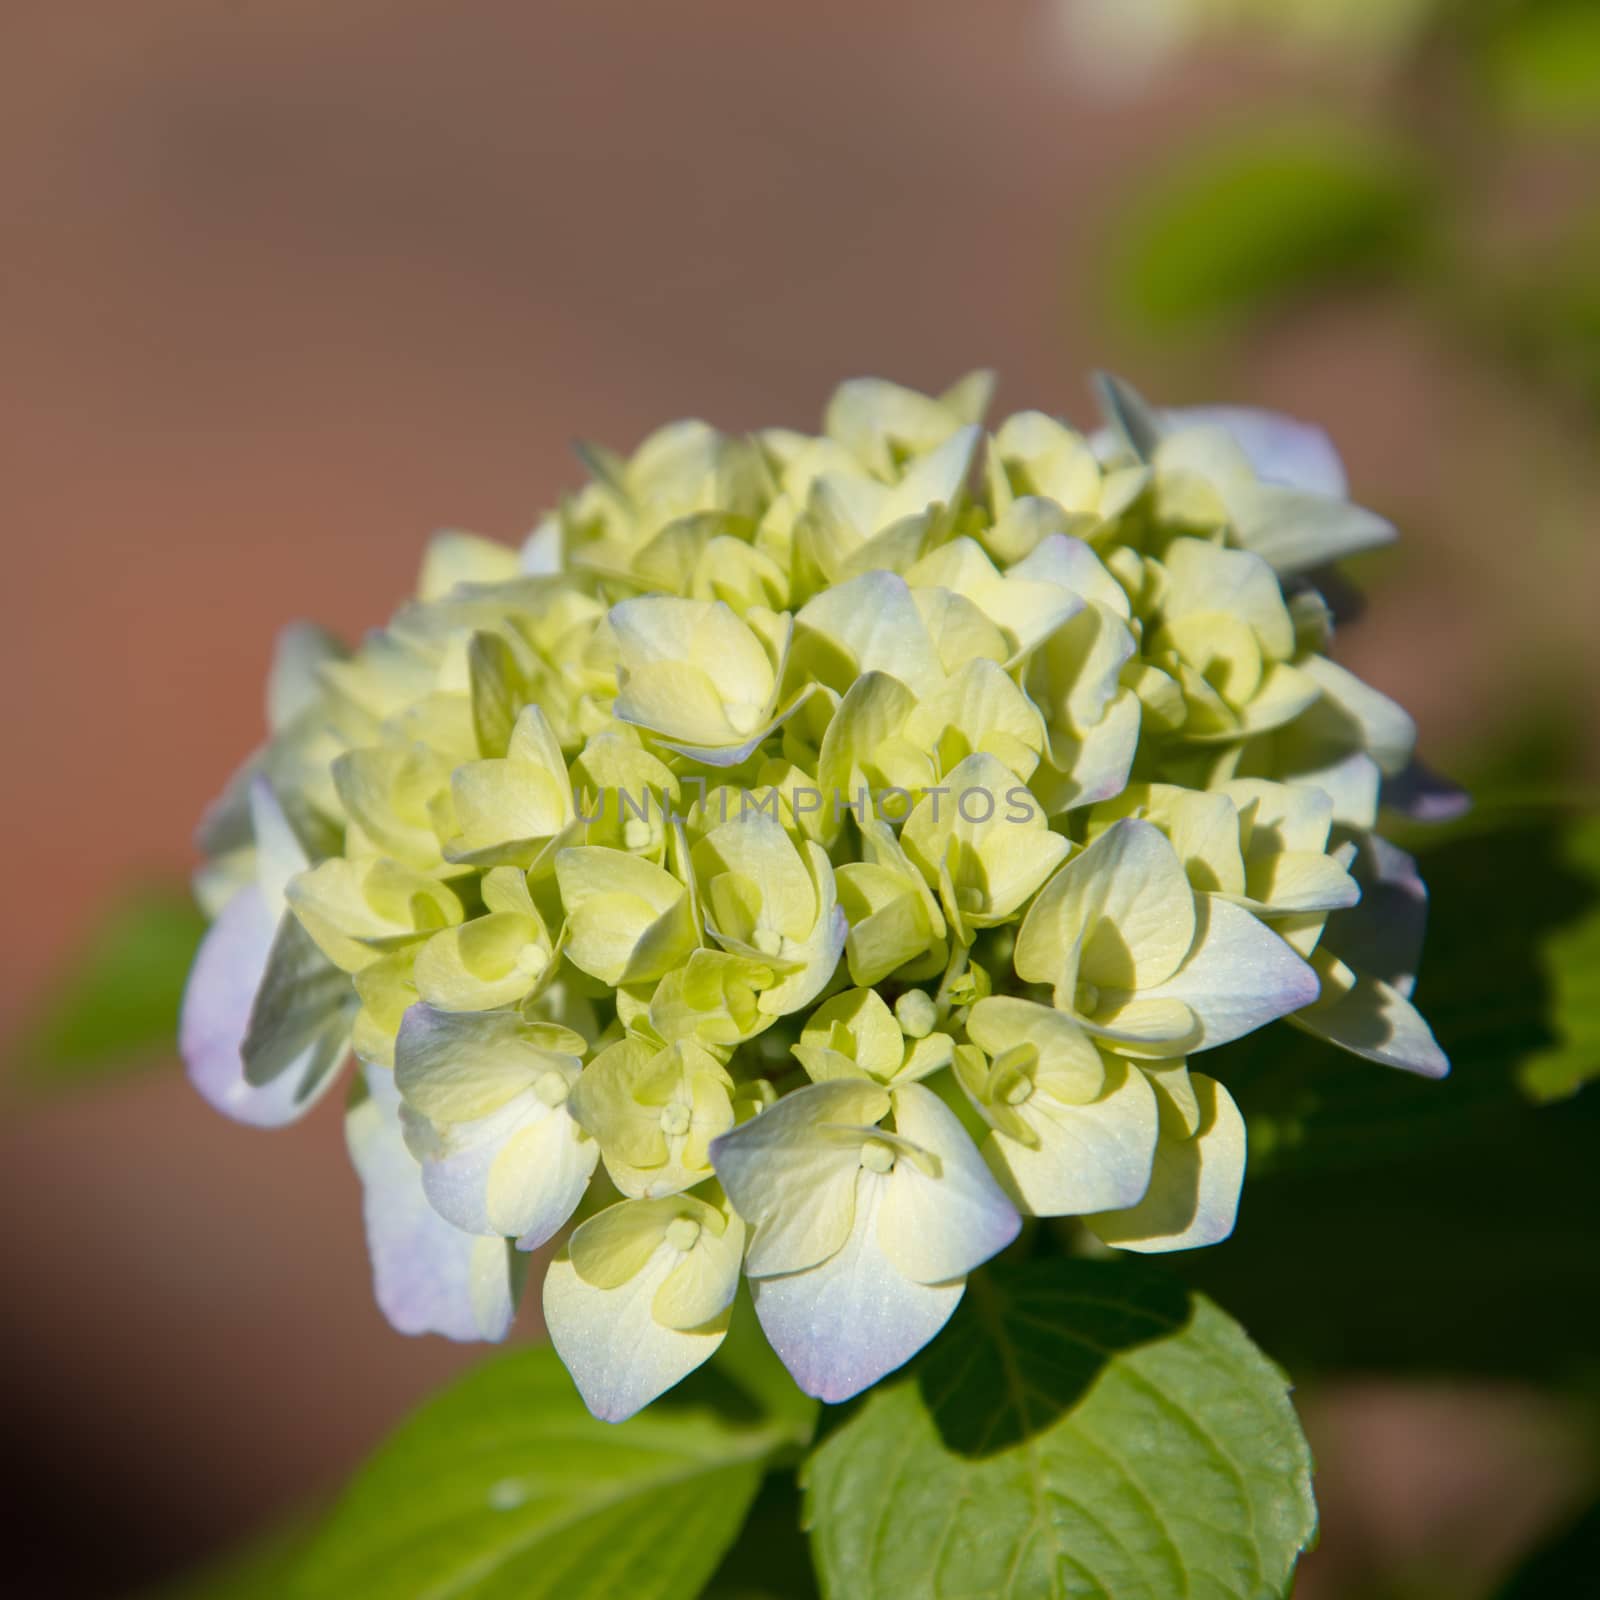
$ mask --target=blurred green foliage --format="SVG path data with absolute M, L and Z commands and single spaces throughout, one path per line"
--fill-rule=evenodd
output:
M 1465 344 L 1512 364 L 1557 397 L 1600 409 L 1600 224 L 1592 208 L 1592 184 L 1566 177 L 1567 214 L 1495 249 L 1485 249 L 1513 211 L 1494 185 L 1514 170 L 1526 192 L 1541 165 L 1559 168 L 1600 135 L 1600 7 L 1591 0 L 1437 0 L 1427 27 L 1369 39 L 1369 52 L 1400 51 L 1381 79 L 1386 93 L 1351 97 L 1349 114 L 1308 122 L 1300 109 L 1265 111 L 1166 159 L 1124 197 L 1107 241 L 1106 301 L 1127 332 L 1155 341 L 1233 330 L 1323 292 L 1382 285 Z M 1600 164 L 1599 144 L 1590 151 L 1589 170 Z
M 1600 893 L 1600 819 L 1592 817 L 1562 833 L 1559 858 L 1568 882 L 1588 898 L 1585 912 L 1550 930 L 1540 956 L 1541 975 L 1548 984 L 1548 1013 L 1556 1036 L 1547 1047 L 1522 1058 L 1516 1069 L 1517 1082 L 1537 1102 L 1565 1099 L 1600 1072 L 1600 915 L 1594 908 L 1594 896 Z
M 1561 133 L 1600 123 L 1600 9 L 1590 0 L 1545 0 L 1541 3 L 1503 6 L 1489 12 L 1483 46 L 1483 68 L 1491 97 L 1507 120 L 1539 132 Z
M 1425 174 L 1398 141 L 1335 123 L 1276 125 L 1265 139 L 1258 128 L 1226 135 L 1181 158 L 1128 203 L 1109 271 L 1116 308 L 1127 321 L 1154 334 L 1209 327 L 1258 313 L 1311 288 L 1387 269 L 1418 248 L 1430 202 Z
M 144 1060 L 170 1060 L 176 1049 L 178 1018 L 186 976 L 206 926 L 184 886 L 151 884 L 131 889 L 108 906 L 81 948 L 62 964 L 59 975 L 39 998 L 32 1016 L 8 1050 L 23 1083 L 44 1087 L 91 1081 Z
M 1504 269 L 1485 284 L 1472 314 L 1485 343 L 1499 346 L 1506 358 L 1563 396 L 1571 396 L 1592 410 L 1600 410 L 1600 212 L 1585 212 L 1569 222 L 1538 256 Z

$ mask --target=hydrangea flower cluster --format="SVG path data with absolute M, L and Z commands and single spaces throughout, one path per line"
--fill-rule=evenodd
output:
M 1446 1062 L 1410 999 L 1426 896 L 1410 859 L 1375 835 L 1380 802 L 1435 812 L 1455 799 L 1414 765 L 1408 716 L 1327 657 L 1334 615 L 1318 573 L 1394 531 L 1346 498 L 1339 460 L 1318 430 L 1257 412 L 1153 412 L 1121 384 L 1101 382 L 1106 428 L 1092 438 L 1035 411 L 983 428 L 991 381 L 979 373 L 934 398 L 874 379 L 843 384 L 817 437 L 778 430 L 730 438 L 697 421 L 664 427 L 628 458 L 585 447 L 590 480 L 516 550 L 460 533 L 435 539 L 414 601 L 351 652 L 303 624 L 282 636 L 269 687 L 270 735 L 205 820 L 199 894 L 214 917 L 186 993 L 181 1040 L 194 1084 L 230 1117 L 271 1127 L 301 1116 L 357 1057 L 348 1121 L 381 1307 L 400 1330 L 496 1340 L 508 1330 L 529 1256 L 579 1219 L 544 1277 L 543 1313 L 557 1348 L 596 1415 L 625 1418 L 701 1364 L 723 1339 L 742 1275 L 767 1338 L 804 1389 L 829 1401 L 853 1395 L 908 1359 L 949 1319 L 971 1271 L 1013 1241 L 1024 1215 L 1077 1218 L 1106 1244 L 1146 1253 L 1207 1245 L 1231 1232 L 1245 1163 L 1245 1125 L 1227 1090 L 1190 1060 L 1281 1017 L 1374 1061 L 1437 1077 Z

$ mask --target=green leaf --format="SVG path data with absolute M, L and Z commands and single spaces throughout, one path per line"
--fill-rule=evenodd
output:
M 72 1082 L 176 1051 L 179 1008 L 187 975 L 206 925 L 184 887 L 151 885 L 132 890 L 110 906 L 84 947 L 65 965 L 60 977 L 48 990 L 12 1050 L 25 1078 L 38 1083 Z
M 420 1596 L 579 1600 L 694 1600 L 739 1532 L 769 1458 L 796 1441 L 792 1423 L 744 1417 L 703 1404 L 658 1403 L 626 1424 L 608 1425 L 590 1417 L 554 1351 L 545 1345 L 496 1357 L 424 1406 L 369 1460 L 309 1549 L 293 1592 L 304 1600 L 419 1600 Z
M 1111 246 L 1113 305 L 1131 325 L 1159 335 L 1236 319 L 1285 297 L 1356 275 L 1389 270 L 1408 259 L 1418 242 L 1426 208 L 1424 185 L 1405 147 L 1340 125 L 1258 126 L 1208 144 L 1163 173 L 1148 189 L 1135 191 L 1115 225 Z
M 1047 1596 L 1157 1600 L 1180 1594 L 1255 1600 L 1286 1594 L 1296 1559 L 1316 1529 L 1309 1454 L 1288 1397 L 1288 1382 L 1229 1318 L 1164 1274 L 1136 1262 L 1056 1261 L 977 1273 L 951 1326 L 900 1381 L 882 1385 L 817 1449 L 807 1465 L 807 1514 L 824 1595 L 843 1600 L 1006 1600 Z

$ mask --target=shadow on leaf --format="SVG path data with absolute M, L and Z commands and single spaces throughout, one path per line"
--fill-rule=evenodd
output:
M 1189 1292 L 1180 1281 L 1129 1261 L 1055 1261 L 1018 1267 L 992 1266 L 974 1275 L 948 1334 L 935 1342 L 915 1370 L 924 1403 L 946 1447 L 963 1456 L 980 1459 L 1014 1447 L 1053 1426 L 1086 1397 L 1108 1364 L 1123 1353 L 1181 1332 L 1193 1315 Z
M 1289 1400 L 1286 1379 L 1229 1317 L 1160 1270 L 1139 1262 L 1055 1258 L 989 1268 L 973 1276 L 957 1316 L 904 1377 L 880 1384 L 822 1439 L 803 1467 L 807 1515 L 822 1593 L 860 1600 L 905 1600 L 909 1596 L 1160 1595 L 1211 1593 L 1281 1595 L 1315 1526 L 1310 1457 Z

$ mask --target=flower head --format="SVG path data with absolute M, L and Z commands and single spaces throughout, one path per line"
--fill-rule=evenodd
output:
M 205 821 L 200 896 L 214 917 L 184 1001 L 183 1046 L 196 1087 L 225 1114 L 266 1126 L 290 1121 L 325 1093 L 352 1050 L 362 1065 L 347 1117 L 381 1304 L 397 1327 L 467 1338 L 504 1336 L 532 1253 L 574 1226 L 543 1278 L 543 1311 L 556 1346 L 597 1416 L 624 1418 L 709 1357 L 727 1329 L 742 1275 L 767 1338 L 807 1391 L 842 1400 L 904 1362 L 949 1319 L 970 1273 L 1017 1237 L 1022 1214 L 1078 1217 L 1111 1246 L 1154 1252 L 1214 1243 L 1233 1228 L 1245 1155 L 1242 1117 L 1223 1084 L 1191 1068 L 1200 1054 L 1283 1017 L 1369 1059 L 1433 1075 L 1446 1064 L 1410 998 L 1425 898 L 1412 862 L 1370 831 L 1386 798 L 1437 807 L 1441 789 L 1413 765 L 1410 719 L 1327 657 L 1332 615 L 1303 574 L 1393 531 L 1351 503 L 1322 436 L 1260 415 L 1157 413 L 1120 384 L 1103 388 L 1109 431 L 1096 437 L 1030 411 L 983 430 L 990 380 L 977 374 L 935 397 L 871 379 L 841 386 L 816 437 L 778 430 L 734 439 L 696 421 L 661 429 L 628 458 L 583 446 L 592 478 L 516 551 L 460 533 L 434 542 L 414 601 L 350 652 L 304 625 L 285 632 L 269 686 L 270 736 Z

